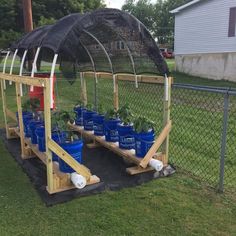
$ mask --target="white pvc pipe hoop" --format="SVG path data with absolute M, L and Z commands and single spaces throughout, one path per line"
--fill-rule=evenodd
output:
M 115 77 L 112 63 L 109 55 L 102 43 L 92 34 L 89 32 L 85 30 L 82 31 L 84 32 L 90 36 L 97 42 L 104 52 L 107 58 L 110 65 L 111 70 L 113 78 L 113 88 L 114 92 L 116 92 L 115 79 L 114 79 Z
M 53 94 L 54 80 L 54 76 L 55 68 L 58 56 L 58 54 L 55 54 L 53 60 L 51 69 L 50 78 L 49 77 L 50 81 L 50 104 L 51 108 L 53 108 L 54 102 Z
M 39 46 L 36 51 L 36 52 L 33 63 L 32 67 L 31 76 L 33 79 L 34 75 L 34 74 L 37 70 L 37 61 L 39 54 L 41 48 Z M 33 92 L 34 91 L 34 87 L 32 86 L 30 86 L 30 91 Z
M 23 72 L 23 68 L 25 61 L 25 60 L 28 50 L 25 50 L 23 55 L 20 67 L 19 76 L 22 76 Z M 20 84 L 20 95 L 23 96 L 23 93 L 22 84 Z
M 5 58 L 4 62 L 3 69 L 2 73 L 5 74 L 6 70 L 6 66 L 7 60 L 10 54 L 10 51 L 8 51 Z M 3 80 L 3 87 L 5 91 L 6 89 L 6 82 L 7 81 Z
M 14 64 L 16 56 L 18 52 L 18 49 L 16 49 L 13 55 L 12 62 L 11 60 L 11 65 L 9 74 L 12 75 L 13 71 Z M 12 81 L 9 81 L 9 85 L 12 85 Z

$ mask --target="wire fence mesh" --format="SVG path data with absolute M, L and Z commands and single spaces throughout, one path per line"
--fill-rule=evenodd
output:
M 229 102 L 226 143 L 226 150 L 224 162 L 224 184 L 225 190 L 236 191 L 236 93 L 229 93 L 229 90 L 206 87 L 179 85 L 172 85 L 171 108 L 171 118 L 173 122 L 173 127 L 170 136 L 170 152 L 169 161 L 177 167 L 183 169 L 205 181 L 212 187 L 219 188 L 220 174 L 220 163 L 222 144 L 222 135 L 225 105 L 224 100 L 226 95 L 228 95 Z M 157 136 L 163 127 L 163 100 L 164 90 L 163 85 L 154 83 L 139 83 L 138 88 L 135 88 L 135 83 L 128 81 L 118 81 L 119 103 L 119 107 L 128 103 L 135 116 L 143 115 L 149 118 L 155 122 L 155 132 Z M 114 107 L 113 83 L 112 79 L 99 78 L 97 85 L 93 78 L 86 78 L 87 92 L 88 103 L 102 105 L 105 111 Z M 81 82 L 79 78 L 71 85 L 65 80 L 61 74 L 57 74 L 57 80 L 55 88 L 57 108 L 60 109 L 71 110 L 81 97 Z M 8 86 L 9 100 L 14 96 L 15 91 L 14 86 Z M 9 108 L 14 110 L 14 104 L 10 103 Z

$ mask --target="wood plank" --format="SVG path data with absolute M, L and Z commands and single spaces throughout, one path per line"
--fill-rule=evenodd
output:
M 114 96 L 114 109 L 117 111 L 119 108 L 119 100 L 118 85 L 118 80 L 116 75 L 115 77 L 115 82 L 114 89 L 115 87 Z
M 4 88 L 4 80 L 1 80 L 1 91 L 2 103 L 2 107 L 4 119 L 6 133 L 6 137 L 9 138 L 10 138 L 8 123 L 6 111 L 7 107 L 6 100 L 6 94 Z
M 136 166 L 132 167 L 126 168 L 126 172 L 131 175 L 134 175 L 147 172 L 153 171 L 155 170 L 151 167 L 143 168 L 139 166 Z
M 118 143 L 109 142 L 105 141 L 105 137 L 103 136 L 97 136 L 93 134 L 93 131 L 88 131 L 84 130 L 82 126 L 78 126 L 70 124 L 70 128 L 81 133 L 82 135 L 91 139 L 94 140 L 99 143 L 103 146 L 109 149 L 120 156 L 121 156 L 134 163 L 135 164 L 137 164 L 138 166 L 142 159 L 135 156 L 134 151 L 135 150 L 130 150 L 120 149 L 118 145 Z
M 138 82 L 146 83 L 163 84 L 164 82 L 164 78 L 163 76 L 153 75 L 138 75 L 137 80 L 138 78 Z M 118 73 L 117 75 L 116 73 L 117 79 L 117 80 L 135 82 L 135 76 L 134 74 L 130 74 Z M 112 79 L 112 73 L 101 72 L 97 72 L 97 78 L 100 79 Z M 84 74 L 86 77 L 86 78 L 90 79 L 94 78 L 94 72 L 84 72 Z M 171 76 L 170 78 L 170 84 L 174 83 L 173 82 L 173 78 Z
M 13 120 L 17 122 L 16 114 L 10 110 L 6 108 L 6 115 Z
M 90 179 L 91 173 L 89 169 L 83 165 L 78 163 L 75 159 L 71 156 L 63 149 L 54 141 L 51 139 L 49 140 L 48 141 L 48 148 L 53 152 L 60 158 L 64 161 L 79 174 L 83 176 L 88 180 Z
M 49 79 L 45 78 L 38 78 L 36 77 L 34 78 L 27 76 L 12 75 L 0 73 L 0 79 L 1 81 L 5 80 L 21 83 L 23 84 L 36 86 L 40 87 L 44 87 L 45 85 L 45 81 Z
M 166 102 L 164 98 L 163 113 L 163 125 L 165 126 L 170 120 L 170 115 L 171 97 L 171 81 L 174 80 L 170 77 L 168 77 L 168 99 Z M 169 134 L 168 134 L 166 139 L 163 144 L 163 148 L 162 151 L 165 155 L 164 159 L 163 160 L 163 164 L 166 165 L 168 164 L 169 150 Z
M 139 165 L 144 168 L 146 168 L 147 167 L 150 160 L 155 154 L 164 141 L 168 135 L 171 129 L 171 121 L 169 121 L 160 134 L 157 138 L 155 142 L 149 150 L 145 156 L 142 160 Z
M 51 87 L 50 81 L 48 78 L 45 82 L 45 86 L 43 91 L 44 95 L 44 113 L 45 133 L 45 145 L 46 149 L 45 153 L 47 157 L 46 168 L 47 166 L 47 184 L 49 191 L 53 191 L 55 188 L 56 187 L 54 181 L 53 172 L 53 168 L 52 153 L 48 146 L 48 142 L 51 138 L 51 102 L 50 104 L 51 98 L 51 90 L 50 85 Z
M 23 120 L 22 109 L 22 105 L 20 89 L 20 85 L 19 83 L 15 83 L 16 93 L 16 98 L 18 113 L 18 120 L 20 136 L 21 148 L 21 157 L 24 158 L 22 159 L 27 158 L 27 154 L 25 148 L 25 138 L 24 129 Z

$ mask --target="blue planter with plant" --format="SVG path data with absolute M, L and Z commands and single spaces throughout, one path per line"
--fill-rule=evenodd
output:
M 77 162 L 82 163 L 82 155 L 83 141 L 81 140 L 74 140 L 76 141 L 60 143 L 58 144 L 69 154 L 74 158 Z M 74 170 L 61 159 L 59 157 L 59 165 L 60 171 L 67 173 L 71 173 L 75 172 Z
M 107 111 L 105 115 L 104 125 L 105 139 L 106 141 L 111 142 L 118 142 L 119 140 L 118 132 L 117 127 L 121 122 L 116 111 L 113 110 L 115 109 L 111 109 Z
M 28 125 L 28 128 L 30 133 L 31 143 L 33 144 L 37 144 L 37 141 L 36 128 L 44 125 L 45 124 L 41 121 L 35 120 L 31 120 Z
M 75 124 L 79 126 L 83 126 L 83 112 L 86 111 L 86 108 L 84 107 L 82 102 L 80 100 L 74 108 L 74 112 L 76 113 Z
M 118 114 L 122 122 L 122 123 L 117 126 L 118 133 L 119 137 L 119 147 L 123 149 L 134 149 L 135 147 L 135 142 L 133 126 L 132 121 L 133 116 L 130 110 L 130 108 L 127 104 L 123 106 L 118 110 Z
M 84 130 L 92 131 L 93 129 L 93 115 L 97 114 L 95 113 L 97 112 L 93 111 L 93 106 L 89 104 L 86 107 L 86 111 L 83 112 L 83 122 Z
M 134 131 L 135 140 L 135 153 L 137 157 L 143 158 L 147 153 L 153 144 L 155 140 L 154 123 L 154 122 L 150 120 L 145 117 L 139 117 L 134 120 L 134 126 L 135 132 Z
M 94 134 L 98 136 L 103 136 L 105 135 L 104 128 L 104 120 L 105 116 L 103 115 L 104 113 L 103 107 L 100 105 L 99 104 L 98 110 L 98 114 L 94 114 L 92 118 L 93 120 L 93 126 Z
M 59 111 L 61 112 L 56 112 L 53 116 L 53 123 L 57 130 L 57 132 L 64 133 L 65 137 L 62 142 L 58 136 L 58 140 L 55 140 L 61 147 L 77 161 L 82 164 L 82 153 L 83 141 L 79 139 L 79 137 L 72 131 L 68 129 L 68 122 L 73 123 L 75 118 L 72 116 L 75 114 L 72 114 L 66 111 Z M 53 158 L 58 160 L 59 164 L 59 168 L 62 172 L 69 173 L 75 172 L 74 170 L 55 154 L 54 153 Z

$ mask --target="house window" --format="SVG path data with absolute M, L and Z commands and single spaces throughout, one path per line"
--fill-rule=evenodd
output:
M 229 24 L 228 37 L 235 37 L 236 35 L 236 7 L 232 7 L 234 8 L 230 8 L 229 20 Z
M 116 46 L 118 50 L 122 50 L 125 49 L 124 42 L 120 41 L 117 41 Z

